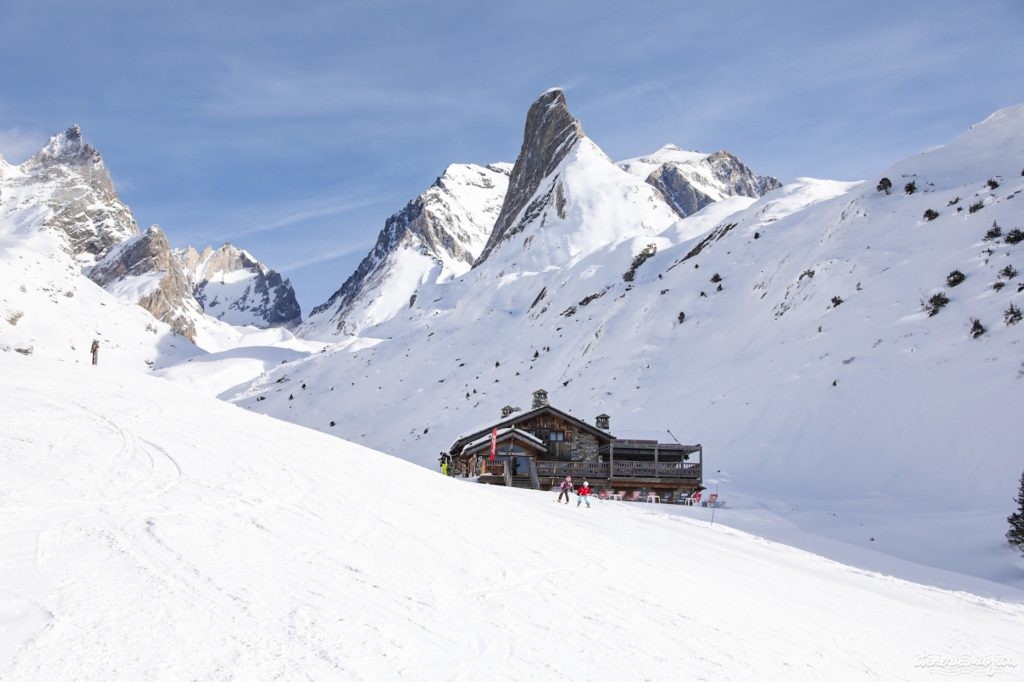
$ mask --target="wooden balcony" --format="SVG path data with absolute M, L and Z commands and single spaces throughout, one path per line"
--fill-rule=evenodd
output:
M 586 462 L 573 462 L 542 460 L 536 461 L 537 475 L 541 478 L 562 478 L 567 475 L 577 477 L 599 479 L 672 479 L 700 480 L 702 476 L 702 463 L 679 462 L 675 463 L 659 463 L 639 461 L 620 460 L 616 459 L 613 465 L 607 462 L 602 463 Z

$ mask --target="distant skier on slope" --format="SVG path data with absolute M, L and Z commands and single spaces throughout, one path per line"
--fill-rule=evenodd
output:
M 584 481 L 583 485 L 576 491 L 577 495 L 577 507 L 580 507 L 581 502 L 585 502 L 587 508 L 590 508 L 589 497 L 592 492 L 588 482 Z
M 569 496 L 574 488 L 572 482 L 571 476 L 566 475 L 560 486 L 560 492 L 556 503 L 561 502 L 564 494 L 565 500 L 565 504 L 569 504 Z
M 94 339 L 92 342 L 90 350 L 92 359 L 92 365 L 98 365 L 98 354 L 100 345 L 98 340 Z

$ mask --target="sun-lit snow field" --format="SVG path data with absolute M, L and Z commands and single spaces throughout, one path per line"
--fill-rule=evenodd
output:
M 0 679 L 29 679 L 547 679 L 919 679 L 936 673 L 936 657 L 967 654 L 991 662 L 995 673 L 1017 675 L 1024 662 L 1024 606 L 926 587 L 846 566 L 732 529 L 625 503 L 599 503 L 590 509 L 554 505 L 551 494 L 467 484 L 344 441 L 223 403 L 155 378 L 108 368 L 83 367 L 0 354 L 0 471 Z

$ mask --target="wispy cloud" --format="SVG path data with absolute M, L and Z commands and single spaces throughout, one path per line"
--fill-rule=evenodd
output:
M 306 222 L 336 216 L 361 208 L 373 205 L 380 201 L 379 197 L 346 198 L 342 197 L 289 203 L 269 210 L 261 209 L 258 214 L 253 211 L 246 211 L 244 215 L 234 217 L 222 232 L 224 238 L 236 238 L 285 229 Z
M 0 155 L 10 163 L 21 163 L 42 148 L 48 138 L 46 134 L 38 132 L 25 130 L 21 128 L 0 129 Z
M 278 269 L 283 272 L 294 272 L 316 264 L 336 259 L 356 253 L 365 251 L 370 248 L 370 244 L 365 242 L 359 242 L 340 246 L 326 251 L 320 251 L 313 255 L 282 264 Z

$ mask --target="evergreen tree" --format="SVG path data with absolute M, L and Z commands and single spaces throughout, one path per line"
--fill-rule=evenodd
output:
M 887 177 L 883 177 L 879 182 L 876 187 L 876 191 L 883 192 L 887 195 L 891 193 L 892 184 L 891 180 Z
M 1017 511 L 1010 515 L 1007 519 L 1010 525 L 1010 529 L 1006 535 L 1008 542 L 1018 548 L 1024 555 L 1024 473 L 1022 473 L 1018 494 L 1016 502 L 1018 507 Z

